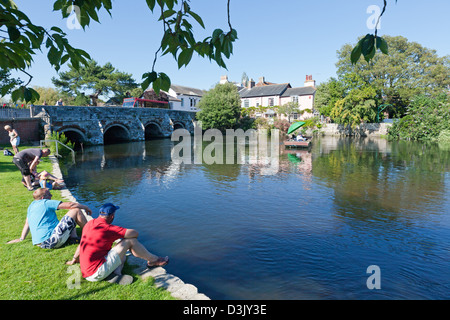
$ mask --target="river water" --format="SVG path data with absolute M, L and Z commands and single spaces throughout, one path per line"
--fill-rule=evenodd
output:
M 249 162 L 238 164 L 191 164 L 172 161 L 175 142 L 168 139 L 90 147 L 78 153 L 76 163 L 61 166 L 67 185 L 77 200 L 92 207 L 96 218 L 98 209 L 104 202 L 112 202 L 121 207 L 116 216 L 115 224 L 139 230 L 141 242 L 155 254 L 170 256 L 171 262 L 166 267 L 167 271 L 198 287 L 199 291 L 215 299 L 450 299 L 450 150 L 437 145 L 414 142 L 389 142 L 383 139 L 358 139 L 323 137 L 315 139 L 311 150 L 280 150 L 276 170 L 268 174 L 262 170 L 268 167 L 267 161 Z

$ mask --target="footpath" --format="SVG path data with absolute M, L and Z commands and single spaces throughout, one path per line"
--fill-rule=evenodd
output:
M 137 275 L 143 280 L 147 279 L 149 277 L 153 277 L 155 287 L 164 289 L 171 293 L 172 297 L 182 300 L 210 300 L 210 298 L 203 294 L 198 292 L 198 290 L 194 285 L 185 283 L 179 278 L 167 272 L 164 268 L 160 267 L 149 269 L 146 266 L 146 261 L 135 257 L 131 254 L 127 256 L 127 263 L 133 267 L 132 272 Z M 53 175 L 58 178 L 63 179 L 62 173 L 60 169 L 58 161 L 55 156 L 51 155 L 49 157 L 53 167 L 52 172 Z M 66 188 L 61 190 L 61 195 L 66 201 L 77 202 L 69 190 Z M 85 214 L 87 220 L 92 219 L 92 217 Z

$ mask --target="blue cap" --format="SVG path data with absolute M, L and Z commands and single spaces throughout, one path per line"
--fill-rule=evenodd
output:
M 119 206 L 116 206 L 111 203 L 107 203 L 103 205 L 102 205 L 100 209 L 99 210 L 99 214 L 102 215 L 109 215 L 115 213 L 116 210 L 120 208 Z

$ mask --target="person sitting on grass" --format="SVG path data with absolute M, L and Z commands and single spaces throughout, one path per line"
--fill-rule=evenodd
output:
M 130 284 L 134 279 L 128 275 L 122 275 L 122 269 L 126 259 L 126 254 L 128 250 L 136 257 L 146 260 L 148 268 L 166 265 L 169 261 L 168 257 L 158 257 L 149 252 L 137 239 L 138 235 L 138 231 L 113 225 L 112 223 L 115 217 L 115 211 L 120 208 L 110 203 L 105 203 L 99 210 L 99 217 L 95 219 L 90 220 L 83 229 L 80 244 L 77 248 L 72 260 L 65 264 L 72 265 L 79 262 L 82 275 L 85 279 L 92 282 L 104 280 L 105 279 L 110 282 L 122 284 Z M 112 245 L 117 239 L 121 239 L 113 248 Z
M 55 190 L 61 189 L 64 182 L 64 180 L 60 179 L 57 178 L 46 171 L 44 170 L 38 174 L 40 187 L 42 188 L 46 188 L 50 190 L 54 189 Z M 48 180 L 52 180 L 53 182 L 48 181 Z
M 56 200 L 51 200 L 52 196 L 50 192 L 47 188 L 41 188 L 33 191 L 33 198 L 35 199 L 28 208 L 27 217 L 20 238 L 7 242 L 10 243 L 16 243 L 24 240 L 30 230 L 33 244 L 42 248 L 49 249 L 59 248 L 69 240 L 75 243 L 79 241 L 76 231 L 76 224 L 82 228 L 86 225 L 87 219 L 81 210 L 85 210 L 88 215 L 93 214 L 89 207 L 75 202 L 64 202 Z M 58 221 L 56 210 L 70 210 L 62 217 L 61 221 Z

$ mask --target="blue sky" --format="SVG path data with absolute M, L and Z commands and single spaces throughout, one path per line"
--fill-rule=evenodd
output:
M 174 84 L 209 90 L 217 83 L 222 75 L 227 75 L 230 81 L 240 81 L 243 72 L 256 81 L 263 75 L 267 81 L 278 83 L 289 83 L 294 87 L 303 86 L 305 75 L 311 74 L 318 84 L 335 75 L 336 51 L 347 43 L 355 44 L 358 37 L 374 31 L 367 28 L 367 21 L 372 14 L 366 12 L 370 5 L 382 6 L 383 0 L 324 0 L 320 1 L 292 0 L 231 0 L 231 23 L 238 32 L 239 38 L 235 44 L 234 53 L 226 62 L 228 70 L 218 67 L 214 62 L 194 56 L 189 66 L 178 69 L 176 61 L 169 55 L 158 59 L 155 71 L 167 73 Z M 85 30 L 69 29 L 67 19 L 62 19 L 61 13 L 52 11 L 53 1 L 45 0 L 16 0 L 16 4 L 37 24 L 49 28 L 55 24 L 67 33 L 67 37 L 73 46 L 86 50 L 100 65 L 110 61 L 118 70 L 132 74 L 134 79 L 139 83 L 142 74 L 151 70 L 154 54 L 159 46 L 163 30 L 162 25 L 146 6 L 145 0 L 114 0 L 111 18 L 105 11 L 100 16 L 100 24 L 93 21 Z M 426 47 L 437 50 L 439 56 L 450 55 L 450 0 L 397 0 L 389 0 L 388 8 L 382 19 L 379 35 L 401 35 Z M 203 18 L 207 30 L 195 26 L 198 40 L 210 35 L 215 28 L 227 29 L 226 0 L 191 0 L 191 9 Z M 50 79 L 58 74 L 50 66 L 46 58 L 46 51 L 44 47 L 42 52 L 37 55 L 29 71 L 34 76 L 31 86 L 53 86 Z M 68 70 L 64 66 L 61 71 Z

